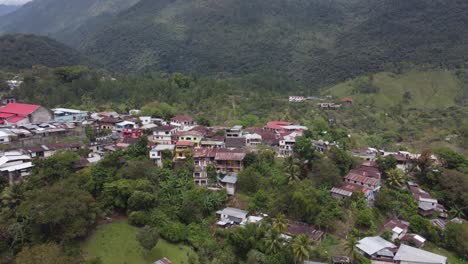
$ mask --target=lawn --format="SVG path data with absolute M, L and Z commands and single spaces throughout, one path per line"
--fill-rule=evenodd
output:
M 94 234 L 85 241 L 82 246 L 82 252 L 86 259 L 99 258 L 103 264 L 149 264 L 161 258 L 166 257 L 170 259 L 173 263 L 178 264 L 189 263 L 189 258 L 197 258 L 196 253 L 189 247 L 182 245 L 168 243 L 167 241 L 160 239 L 156 247 L 146 254 L 135 238 L 139 228 L 131 226 L 125 219 L 108 224 L 98 226 Z

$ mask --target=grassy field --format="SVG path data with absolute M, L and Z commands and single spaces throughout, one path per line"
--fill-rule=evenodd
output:
M 455 100 L 461 89 L 460 83 L 456 76 L 452 72 L 443 70 L 413 70 L 400 75 L 384 72 L 373 75 L 372 85 L 379 88 L 378 93 L 364 94 L 353 94 L 356 84 L 356 80 L 341 83 L 326 90 L 323 94 L 330 94 L 339 97 L 351 97 L 358 102 L 374 101 L 375 105 L 382 107 L 389 107 L 401 103 L 417 108 L 428 108 L 432 109 L 442 107 L 451 106 L 455 104 Z M 403 95 L 408 91 L 411 95 L 409 102 L 404 102 Z
M 161 238 L 156 247 L 146 254 L 135 238 L 139 229 L 128 224 L 127 220 L 123 220 L 99 226 L 92 236 L 85 241 L 82 246 L 82 252 L 86 259 L 99 258 L 103 264 L 149 264 L 161 258 L 166 257 L 170 259 L 173 263 L 178 264 L 189 263 L 189 258 L 196 258 L 195 252 L 189 247 L 182 245 L 171 244 Z

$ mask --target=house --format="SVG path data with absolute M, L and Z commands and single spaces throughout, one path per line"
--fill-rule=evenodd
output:
M 193 143 L 194 147 L 199 147 L 200 145 L 200 143 L 203 138 L 203 133 L 195 130 L 191 130 L 189 131 L 181 131 L 176 133 L 178 142 L 179 141 L 187 141 Z
M 392 234 L 391 241 L 395 241 L 397 239 L 401 240 L 407 233 L 409 228 L 409 222 L 397 219 L 390 219 L 385 223 L 383 227 L 383 231 L 390 231 Z
M 43 145 L 35 147 L 23 148 L 21 151 L 27 155 L 31 158 L 47 158 L 52 156 L 61 151 L 69 151 L 76 152 L 80 150 L 83 144 L 79 143 L 58 143 L 56 144 Z
M 365 256 L 373 260 L 392 260 L 394 256 L 393 251 L 398 247 L 392 243 L 387 241 L 379 236 L 374 237 L 366 237 L 360 240 L 356 246 L 359 252 Z
M 178 141 L 175 146 L 175 160 L 183 160 L 187 158 L 187 155 L 192 155 L 194 146 L 193 142 L 187 141 Z
M 243 133 L 242 129 L 243 127 L 239 125 L 235 126 L 231 127 L 233 128 L 229 128 L 225 130 L 225 137 L 228 138 L 238 138 L 242 137 Z
M 126 129 L 133 129 L 137 128 L 137 127 L 135 122 L 127 121 L 121 121 L 123 122 L 116 123 L 115 126 L 115 130 L 119 132 L 121 132 Z
M 12 103 L 16 103 L 18 100 L 19 99 L 15 96 L 3 96 L 1 99 L 0 104 L 2 105 L 6 105 Z
M 169 259 L 164 257 L 164 258 L 161 259 L 156 261 L 157 262 L 152 263 L 155 264 L 172 264 L 172 263 Z
M 432 215 L 437 212 L 440 215 L 445 216 L 447 210 L 446 210 L 444 206 L 438 203 L 437 199 L 433 199 L 431 195 L 427 192 L 420 188 L 419 185 L 413 182 L 408 182 L 408 186 L 413 196 L 418 204 L 418 213 L 423 216 L 427 217 Z
M 153 121 L 152 117 L 150 116 L 141 116 L 137 119 L 139 119 L 141 123 L 141 125 L 145 126 L 144 125 L 154 124 Z
M 303 234 L 307 235 L 311 240 L 315 241 L 319 241 L 323 238 L 324 232 L 316 229 L 312 226 L 309 225 L 305 223 L 289 221 L 288 222 L 286 234 L 288 236 L 297 236 Z
M 88 112 L 79 110 L 63 108 L 54 108 L 52 110 L 54 114 L 54 121 L 57 122 L 80 122 L 86 120 L 88 116 Z
M 423 237 L 417 234 L 407 234 L 401 238 L 401 243 L 403 243 L 411 246 L 415 246 L 419 248 L 423 247 L 426 241 L 427 240 Z
M 197 148 L 194 150 L 193 159 L 195 164 L 194 168 L 193 177 L 196 185 L 202 186 L 206 186 L 208 183 L 208 176 L 207 169 L 209 165 L 213 165 L 215 168 L 215 157 L 217 152 L 217 148 Z
M 352 262 L 351 263 L 351 258 L 347 256 L 332 256 L 332 264 L 351 264 Z
M 243 168 L 243 161 L 246 155 L 247 154 L 243 151 L 238 149 L 233 149 L 235 150 L 221 150 L 216 152 L 215 157 L 215 162 L 216 170 L 219 172 L 227 174 L 227 173 L 232 172 L 236 172 L 236 173 L 240 172 Z
M 240 224 L 247 219 L 248 212 L 240 209 L 229 207 L 228 207 L 216 212 L 219 216 L 220 214 L 220 219 L 217 223 L 217 225 L 224 226 L 229 225 Z
M 341 105 L 330 102 L 325 102 L 327 103 L 319 103 L 318 106 L 320 109 L 329 110 L 335 110 L 341 108 Z
M 305 97 L 303 96 L 289 96 L 289 102 L 301 102 L 305 101 Z
M 302 132 L 292 132 L 294 133 L 287 134 L 281 137 L 279 142 L 278 155 L 280 157 L 288 157 L 292 155 L 293 153 L 293 148 L 296 142 L 296 138 L 302 136 Z
M 178 131 L 178 127 L 173 126 L 169 125 L 164 125 L 166 126 L 161 126 L 154 129 L 153 134 L 152 141 L 158 144 L 172 144 L 173 142 L 172 136 Z
M 418 264 L 447 264 L 447 257 L 436 254 L 423 250 L 403 244 L 402 244 L 394 256 L 394 260 L 396 263 L 407 264 L 413 263 Z
M 269 121 L 264 128 L 265 130 L 272 131 L 276 133 L 284 133 L 285 131 L 284 127 L 294 125 L 294 123 L 286 121 Z
M 246 145 L 246 139 L 243 137 L 236 138 L 232 137 L 233 138 L 226 138 L 224 143 L 226 148 L 232 149 L 233 148 L 244 148 Z
M 162 167 L 163 165 L 162 161 L 163 159 L 163 153 L 164 151 L 168 151 L 171 153 L 173 153 L 175 148 L 175 145 L 169 145 L 159 144 L 161 145 L 157 145 L 150 150 L 150 159 L 153 160 L 158 167 Z
M 112 131 L 116 129 L 116 124 L 121 122 L 121 120 L 113 117 L 101 117 L 97 122 L 99 131 L 100 130 L 110 130 Z
M 340 101 L 345 104 L 353 104 L 353 99 L 351 98 L 342 98 Z
M 334 187 L 331 189 L 331 193 L 334 198 L 343 199 L 347 198 L 351 198 L 352 194 L 356 192 L 361 192 L 365 195 L 364 196 L 368 202 L 372 201 L 374 198 L 374 194 L 373 190 L 364 186 L 356 184 L 350 183 L 345 183 L 343 186 L 339 187 Z
M 26 104 L 16 103 L 10 103 L 5 106 L 0 108 L 0 124 L 4 124 L 14 126 L 19 126 L 24 124 L 39 123 L 48 122 L 53 120 L 53 115 L 51 111 L 41 106 L 37 105 Z
M 247 147 L 252 147 L 250 148 L 256 147 L 262 144 L 262 136 L 256 133 L 252 133 L 254 134 L 248 134 L 244 135 L 245 141 Z
M 201 141 L 200 142 L 200 147 L 205 148 L 225 148 L 225 144 L 224 139 L 220 139 L 218 140 L 214 138 L 210 138 L 212 139 L 205 139 Z
M 197 124 L 196 123 L 191 117 L 180 115 L 179 115 L 170 119 L 170 125 L 176 126 L 179 127 L 193 126 Z
M 259 128 L 248 128 L 250 129 L 246 129 L 245 131 L 250 134 L 257 134 L 261 136 L 262 144 L 268 146 L 275 147 L 279 145 L 279 141 L 278 136 L 275 131 Z M 248 142 L 247 145 L 248 147 Z
M 4 131 L 0 131 L 0 144 L 9 144 L 11 140 L 11 136 L 12 136 L 11 134 Z
M 226 190 L 228 195 L 233 195 L 235 194 L 237 179 L 237 174 L 232 173 L 225 176 L 220 180 L 220 182 L 224 187 Z
M 30 157 L 19 152 L 15 151 L 5 152 L 0 158 L 0 176 L 8 178 L 8 181 L 10 185 L 20 181 L 25 177 L 30 175 L 33 168 L 33 165 Z

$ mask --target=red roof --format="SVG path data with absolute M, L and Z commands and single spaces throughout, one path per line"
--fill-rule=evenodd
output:
M 376 186 L 379 184 L 379 180 L 378 179 L 369 177 L 363 176 L 362 175 L 350 172 L 345 178 L 347 180 L 351 182 L 357 181 L 355 182 L 359 183 L 368 184 L 372 186 Z
M 7 113 L 0 113 L 0 118 L 2 119 L 6 119 L 10 117 L 15 116 L 15 114 Z
M 26 118 L 27 117 L 21 116 L 18 116 L 10 118 L 7 120 L 9 123 L 16 123 Z
M 31 114 L 35 111 L 41 106 L 37 105 L 25 104 L 16 103 L 11 103 L 1 108 L 0 109 L 0 113 L 9 113 L 13 114 L 26 116 Z
M 353 99 L 351 98 L 342 98 L 341 101 L 344 102 L 348 102 L 352 103 L 353 101 Z
M 193 146 L 194 144 L 193 142 L 187 141 L 178 141 L 176 144 L 176 146 Z
M 398 227 L 402 229 L 407 231 L 409 227 L 409 223 L 407 222 L 402 221 L 398 219 L 389 219 L 384 225 L 383 230 L 387 230 L 390 231 L 394 229 L 396 227 Z
M 359 191 L 363 193 L 367 196 L 372 190 L 364 186 L 356 184 L 350 183 L 346 183 L 340 188 L 338 189 L 340 189 L 351 192 L 352 193 Z
M 289 126 L 294 124 L 294 123 L 286 121 L 271 121 L 267 123 L 266 128 L 269 129 L 283 129 L 283 126 Z
M 215 160 L 219 160 L 234 161 L 241 161 L 245 159 L 246 153 L 244 152 L 234 151 L 230 151 L 228 152 L 217 152 L 215 156 Z

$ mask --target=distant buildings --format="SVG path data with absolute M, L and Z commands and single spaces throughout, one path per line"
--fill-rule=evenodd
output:
M 17 126 L 34 123 L 39 123 L 48 122 L 53 120 L 53 115 L 51 111 L 41 106 L 37 105 L 26 104 L 16 103 L 10 103 L 5 106 L 0 108 L 0 124 L 15 126 Z
M 88 117 L 88 112 L 79 110 L 63 108 L 54 108 L 52 110 L 54 114 L 54 121 L 59 122 L 80 122 L 86 120 Z

